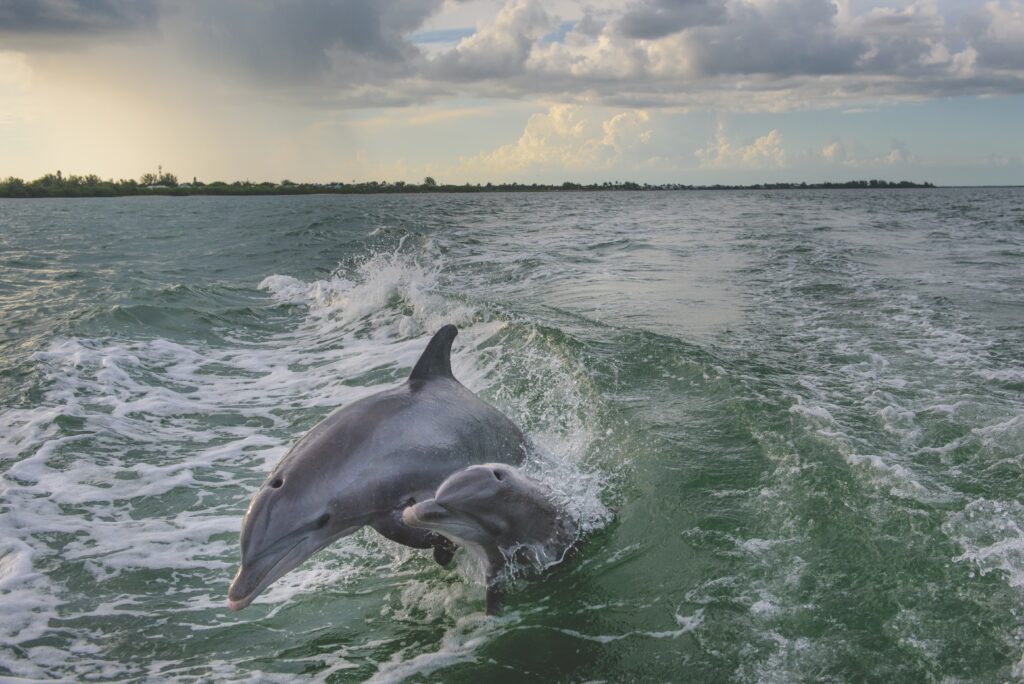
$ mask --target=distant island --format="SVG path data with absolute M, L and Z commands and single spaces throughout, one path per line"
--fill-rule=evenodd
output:
M 932 182 L 916 183 L 908 181 L 854 180 L 844 182 L 792 183 L 765 183 L 749 185 L 696 185 L 671 183 L 657 184 L 629 182 L 611 182 L 584 184 L 567 181 L 561 184 L 485 183 L 456 185 L 442 184 L 429 177 L 419 184 L 396 181 L 301 183 L 284 180 L 279 183 L 266 182 L 256 183 L 246 181 L 180 182 L 172 173 L 145 174 L 138 180 L 104 180 L 96 175 L 64 175 L 59 171 L 28 182 L 12 177 L 0 181 L 0 198 L 107 197 L 165 195 L 174 196 L 210 195 L 215 196 L 254 195 L 356 194 L 527 192 L 740 190 L 866 189 L 905 188 L 933 188 Z

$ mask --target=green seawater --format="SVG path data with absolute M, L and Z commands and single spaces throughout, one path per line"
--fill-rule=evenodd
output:
M 1024 679 L 1024 189 L 968 189 L 100 199 L 0 201 L 0 676 L 77 681 L 744 682 L 998 682 Z M 460 327 L 453 360 L 456 376 L 519 423 L 539 448 L 530 470 L 557 490 L 589 532 L 577 556 L 545 576 L 518 582 L 501 617 L 485 618 L 479 571 L 462 553 L 448 571 L 365 530 L 322 551 L 237 614 L 225 608 L 226 591 L 238 561 L 238 531 L 249 497 L 290 444 L 334 408 L 403 380 L 432 332 L 449 321 Z

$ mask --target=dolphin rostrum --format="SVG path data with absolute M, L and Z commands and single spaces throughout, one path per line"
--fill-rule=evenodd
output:
M 434 497 L 407 507 L 401 517 L 408 526 L 437 533 L 464 547 L 483 562 L 486 569 L 486 613 L 493 616 L 500 607 L 502 588 L 509 572 L 523 568 L 541 571 L 561 562 L 573 547 L 577 539 L 577 529 L 573 522 L 555 502 L 547 488 L 507 464 L 490 463 L 468 467 L 452 474 L 439 487 Z
M 243 519 L 241 534 L 241 565 L 228 591 L 228 606 L 235 611 L 245 607 L 268 586 L 323 547 L 368 525 L 387 538 L 416 549 L 434 548 L 434 559 L 446 566 L 455 551 L 447 539 L 429 530 L 411 527 L 402 522 L 402 511 L 411 504 L 431 498 L 447 476 L 470 465 L 494 461 L 511 464 L 521 464 L 527 449 L 523 434 L 508 418 L 459 383 L 452 374 L 450 356 L 452 343 L 458 332 L 454 325 L 445 325 L 434 335 L 405 383 L 341 407 L 311 429 L 287 453 L 256 492 Z

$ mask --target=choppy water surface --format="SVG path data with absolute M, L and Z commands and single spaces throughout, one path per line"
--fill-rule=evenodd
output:
M 1024 190 L 935 190 L 149 199 L 0 201 L 0 676 L 89 680 L 293 680 L 297 674 L 333 681 L 863 681 L 1001 681 L 1024 675 Z M 501 618 L 483 617 L 480 579 L 464 557 L 453 572 L 365 531 L 323 551 L 238 615 L 225 609 L 225 593 L 238 559 L 237 534 L 248 497 L 292 442 L 333 408 L 403 380 L 431 332 L 447 321 L 461 326 L 453 360 L 458 378 L 513 417 L 540 447 L 529 468 L 564 495 L 591 532 L 580 555 L 546 579 L 522 583 Z

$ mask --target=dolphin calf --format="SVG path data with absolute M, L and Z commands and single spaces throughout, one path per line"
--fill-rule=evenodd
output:
M 450 356 L 452 343 L 458 332 L 454 325 L 445 325 L 433 336 L 405 383 L 341 407 L 310 430 L 285 455 L 253 497 L 244 518 L 240 537 L 241 565 L 228 591 L 228 606 L 235 611 L 245 607 L 268 586 L 323 547 L 368 525 L 387 538 L 414 548 L 434 548 L 434 559 L 444 566 L 450 561 L 455 549 L 447 539 L 426 529 L 405 525 L 401 512 L 410 505 L 431 498 L 447 476 L 472 464 L 496 461 L 509 464 L 521 464 L 527 449 L 523 433 L 508 418 L 459 383 L 452 374 Z
M 514 570 L 522 567 L 543 570 L 562 561 L 578 539 L 576 526 L 552 499 L 550 491 L 515 468 L 500 462 L 471 466 L 450 475 L 439 487 L 434 497 L 405 508 L 401 519 L 411 527 L 437 533 L 464 547 L 484 563 L 487 577 L 486 613 L 493 616 L 500 607 L 502 587 L 506 569 Z

